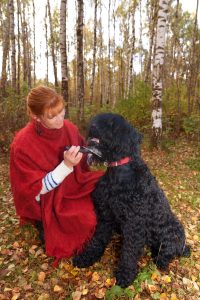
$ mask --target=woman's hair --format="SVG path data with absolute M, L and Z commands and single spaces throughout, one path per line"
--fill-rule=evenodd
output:
M 54 90 L 48 87 L 43 86 L 39 86 L 37 87 L 32 89 L 29 93 L 27 99 L 27 112 L 30 116 L 34 115 L 38 117 L 42 115 L 46 114 L 50 117 L 52 117 L 58 114 L 64 107 L 64 101 L 62 96 L 60 95 Z

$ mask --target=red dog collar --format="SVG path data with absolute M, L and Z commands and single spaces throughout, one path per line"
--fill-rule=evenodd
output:
M 121 160 L 109 163 L 108 162 L 108 167 L 115 167 L 126 164 L 132 160 L 132 158 L 130 157 L 126 157 L 122 159 Z

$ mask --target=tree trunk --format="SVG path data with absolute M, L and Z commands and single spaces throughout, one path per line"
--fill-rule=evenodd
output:
M 68 99 L 69 95 L 68 90 L 68 73 L 67 56 L 66 37 L 66 16 L 67 0 L 61 0 L 60 11 L 60 47 L 61 61 L 61 65 L 62 85 L 62 93 L 65 103 L 66 110 L 66 114 L 67 116 L 69 115 L 68 104 Z
M 99 29 L 100 45 L 100 52 L 99 56 L 100 62 L 98 65 L 99 65 L 100 81 L 100 97 L 99 104 L 100 102 L 100 107 L 102 107 L 104 102 L 104 92 L 103 73 L 103 37 L 102 20 L 102 4 L 100 0 L 100 12 Z
M 198 40 L 198 24 L 197 22 L 198 14 L 199 0 L 197 0 L 195 18 L 195 23 L 194 23 L 191 49 L 190 66 L 188 88 L 188 114 L 189 116 L 192 112 L 193 108 L 194 98 L 197 80 L 198 72 L 197 68 L 198 62 L 196 59 L 196 43 Z
M 5 21 L 2 22 L 3 36 L 2 48 L 3 48 L 2 66 L 1 77 L 1 97 L 5 96 L 6 89 L 7 75 L 7 64 L 9 51 L 10 41 L 9 37 L 10 27 L 9 7 L 9 1 L 7 4 L 6 16 L 7 14 Z
M 133 4 L 131 8 L 132 27 L 131 44 L 130 55 L 129 72 L 128 92 L 129 96 L 130 95 L 133 87 L 133 72 L 134 74 L 133 65 L 133 57 L 135 49 L 135 39 L 136 41 L 135 34 L 135 13 L 137 5 L 137 1 L 135 0 L 134 0 Z
M 78 9 L 77 28 L 77 77 L 77 100 L 78 108 L 77 115 L 78 121 L 83 121 L 84 119 L 84 70 L 83 51 L 83 25 L 84 27 L 83 20 L 83 0 L 77 0 L 78 5 Z
M 159 0 L 159 8 L 158 13 L 157 28 L 155 44 L 155 57 L 153 67 L 153 85 L 152 108 L 152 144 L 154 147 L 158 147 L 161 138 L 162 132 L 162 98 L 163 84 L 162 79 L 164 59 L 165 41 L 166 23 L 169 1 L 170 0 Z
M 96 62 L 96 56 L 97 38 L 97 12 L 98 0 L 95 0 L 94 7 L 94 23 L 93 40 L 93 54 L 92 71 L 92 78 L 90 88 L 90 104 L 92 104 L 94 100 L 94 84 L 95 80 Z
M 9 0 L 9 4 L 10 20 L 10 30 L 11 48 L 11 64 L 12 82 L 12 87 L 13 91 L 16 91 L 16 55 L 15 38 L 15 30 L 14 13 L 14 4 L 13 0 Z
M 48 13 L 49 17 L 50 29 L 51 42 L 50 40 L 51 48 L 51 52 L 53 63 L 54 76 L 55 82 L 55 87 L 58 88 L 57 70 L 57 64 L 56 59 L 55 48 L 53 32 L 53 28 L 51 12 L 50 2 L 51 1 L 47 0 Z
M 35 71 L 36 65 L 36 50 L 35 35 L 35 5 L 34 0 L 32 0 L 33 10 L 32 14 L 33 20 L 33 83 L 35 87 L 36 83 L 36 71 L 35 73 L 36 69 Z
M 112 70 L 113 76 L 113 81 L 112 79 L 113 83 L 112 85 L 113 87 L 113 95 L 112 104 L 112 108 L 114 108 L 116 104 L 116 75 L 115 66 L 116 60 L 115 60 L 116 44 L 115 40 L 116 30 L 116 19 L 115 10 L 116 0 L 114 0 L 113 13 L 112 18 L 113 16 L 113 32 L 114 30 L 113 35 L 113 72 Z
M 24 2 L 22 7 L 21 22 L 22 38 L 23 56 L 23 82 L 29 83 L 28 82 L 28 71 L 27 60 L 28 62 L 27 44 L 26 27 L 27 26 L 25 18 L 25 6 Z
M 150 35 L 149 47 L 148 56 L 146 66 L 145 77 L 145 81 L 147 84 L 150 80 L 151 68 L 152 57 L 153 53 L 153 45 L 154 43 L 156 26 L 157 16 L 158 2 L 154 0 L 153 1 L 151 0 L 150 3 L 150 9 L 149 26 L 149 37 Z
M 21 72 L 21 48 L 20 43 L 21 39 L 20 26 L 21 7 L 21 4 L 19 0 L 17 0 L 17 28 L 18 32 L 17 41 L 18 51 L 17 68 L 17 92 L 19 96 L 20 92 L 20 82 L 21 76 L 20 78 Z
M 108 9 L 108 84 L 107 89 L 108 93 L 107 94 L 107 98 L 106 103 L 109 104 L 110 104 L 111 100 L 111 46 L 110 29 L 110 14 L 111 0 L 109 0 Z

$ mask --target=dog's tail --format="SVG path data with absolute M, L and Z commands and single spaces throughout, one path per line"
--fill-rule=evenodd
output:
M 190 257 L 191 253 L 191 247 L 189 245 L 185 244 L 185 245 L 182 252 L 182 256 L 185 257 Z

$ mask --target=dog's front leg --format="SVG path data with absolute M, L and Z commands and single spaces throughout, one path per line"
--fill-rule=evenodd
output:
M 81 268 L 88 267 L 92 265 L 97 261 L 100 260 L 101 256 L 103 255 L 104 251 L 112 236 L 113 230 L 113 226 L 111 222 L 108 222 L 104 220 L 99 220 L 97 224 L 95 232 L 93 237 L 88 243 L 82 253 L 81 253 L 73 258 L 73 265 L 78 267 Z
M 119 265 L 115 275 L 116 275 L 116 281 L 117 285 L 119 285 L 124 288 L 125 287 L 129 286 L 133 281 L 137 274 L 137 263 L 141 255 L 142 255 L 145 243 L 145 232 L 143 232 L 142 227 L 143 229 L 142 224 L 138 224 L 133 227 L 127 226 L 127 227 L 123 229 L 123 242 L 120 259 Z

